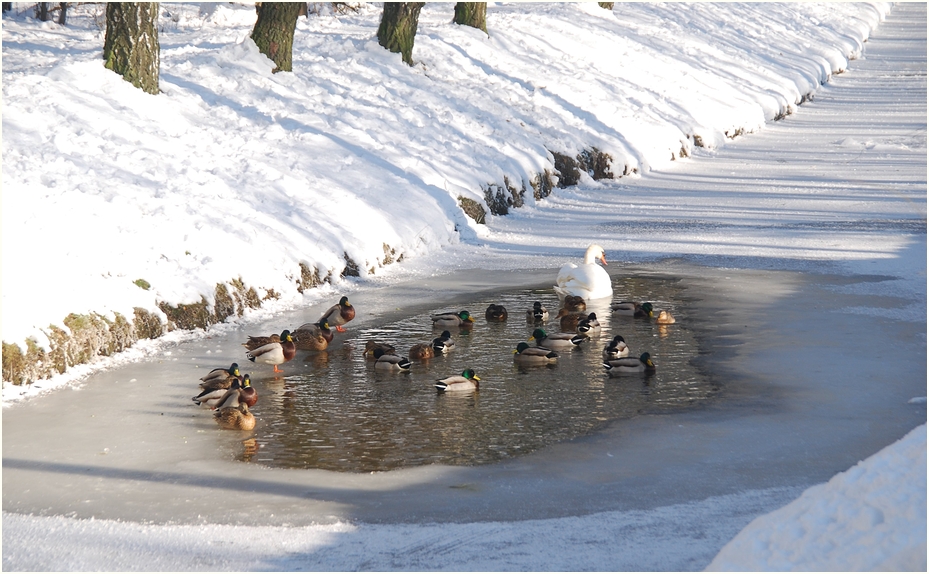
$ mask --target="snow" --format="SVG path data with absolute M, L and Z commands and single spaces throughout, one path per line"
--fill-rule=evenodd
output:
M 808 162 L 802 145 L 782 146 L 810 120 L 800 101 L 842 71 L 868 65 L 869 35 L 908 4 L 617 4 L 612 14 L 591 3 L 528 5 L 489 4 L 489 35 L 450 23 L 451 4 L 427 4 L 422 14 L 410 69 L 374 40 L 380 7 L 363 4 L 356 13 L 312 15 L 297 22 L 293 74 L 276 74 L 248 37 L 255 16 L 252 6 L 233 4 L 161 4 L 161 95 L 146 95 L 102 67 L 102 34 L 90 6 L 74 6 L 68 26 L 33 21 L 24 3 L 3 18 L 2 340 L 22 345 L 30 338 L 47 348 L 49 328 L 72 312 L 132 316 L 133 308 L 211 300 L 216 284 L 237 279 L 279 299 L 208 331 L 211 337 L 299 308 L 331 303 L 334 294 L 410 280 L 423 281 L 460 269 L 551 268 L 580 257 L 593 238 L 606 248 L 610 262 L 647 263 L 678 256 L 716 269 L 785 269 L 893 277 L 876 283 L 854 282 L 836 293 L 861 296 L 843 315 L 886 319 L 914 332 L 925 364 L 925 5 L 921 5 L 922 48 L 908 65 L 924 101 L 915 116 L 888 93 L 888 109 L 844 133 L 841 122 L 811 142 L 832 160 Z M 342 520 L 295 526 L 156 523 L 11 513 L 9 483 L 4 480 L 3 569 L 230 570 L 395 570 L 701 569 L 738 570 L 926 570 L 926 430 L 924 426 L 771 514 L 760 515 L 800 495 L 798 486 L 765 488 L 648 508 L 518 521 L 379 524 Z M 3 385 L 3 410 L 39 408 L 52 392 L 82 384 L 92 374 L 136 363 L 205 337 L 203 332 L 173 332 L 158 341 L 142 341 L 129 351 L 30 386 Z M 573 156 L 592 146 L 613 156 L 614 172 L 636 172 L 612 183 L 582 175 L 581 185 L 535 201 L 529 182 L 553 164 L 549 151 Z M 459 195 L 483 202 L 482 187 L 505 180 L 527 188 L 524 207 L 479 226 L 457 208 Z M 334 285 L 299 293 L 295 287 L 300 262 L 334 274 Z M 771 155 L 784 159 L 778 173 L 743 166 Z M 345 253 L 360 265 L 360 279 L 339 279 Z M 750 148 L 768 132 L 781 132 L 781 149 Z M 404 263 L 380 267 L 386 244 L 404 254 Z M 900 400 L 923 414 L 926 397 L 911 394 Z M 874 72 L 861 75 L 880 89 L 892 79 Z M 837 86 L 835 99 L 860 97 Z
M 794 502 L 751 523 L 723 548 L 707 569 L 720 571 L 771 570 L 791 570 L 801 563 L 808 570 L 873 571 L 909 571 L 926 569 L 926 425 L 921 425 L 899 441 L 825 483 L 808 489 Z
M 239 278 L 256 289 L 281 293 L 281 307 L 301 301 L 294 278 L 301 262 L 338 276 L 346 254 L 359 263 L 362 279 L 384 256 L 384 243 L 411 259 L 488 233 L 456 208 L 459 195 L 483 202 L 482 186 L 509 182 L 528 188 L 526 203 L 534 204 L 529 181 L 553 165 L 548 150 L 573 156 L 591 146 L 611 154 L 615 171 L 664 166 L 683 148 L 692 153 L 695 134 L 711 149 L 723 144 L 727 132 L 758 130 L 779 113 L 795 109 L 799 101 L 861 52 L 863 39 L 888 8 L 887 4 L 775 6 L 737 5 L 720 14 L 712 5 L 676 6 L 622 5 L 613 15 L 592 5 L 496 6 L 490 10 L 491 35 L 449 22 L 450 5 L 428 5 L 421 16 L 412 69 L 378 46 L 374 38 L 380 7 L 364 4 L 357 14 L 300 19 L 295 37 L 293 74 L 270 74 L 272 66 L 248 37 L 255 15 L 250 5 L 221 4 L 202 14 L 196 4 L 163 6 L 166 31 L 161 34 L 161 96 L 146 95 L 104 68 L 99 57 L 102 33 L 78 6 L 71 10 L 72 25 L 38 24 L 27 18 L 6 18 L 3 30 L 3 192 L 5 237 L 32 237 L 29 250 L 5 240 L 2 341 L 24 345 L 28 337 L 48 349 L 47 329 L 71 313 L 132 316 L 135 306 L 159 313 L 156 302 L 195 303 L 204 295 L 211 303 L 215 285 Z M 140 278 L 153 286 L 145 291 L 133 283 Z M 66 278 L 69 295 L 61 297 L 61 278 Z

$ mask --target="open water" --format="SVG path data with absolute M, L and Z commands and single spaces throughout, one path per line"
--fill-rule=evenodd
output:
M 611 315 L 608 299 L 589 305 L 587 312 L 596 312 L 603 332 L 574 350 L 562 351 L 556 365 L 518 367 L 512 359 L 516 344 L 529 338 L 535 326 L 527 322 L 526 311 L 538 300 L 550 309 L 551 319 L 543 326 L 549 332 L 559 332 L 557 296 L 549 289 L 520 289 L 486 296 L 379 324 L 338 334 L 327 352 L 299 352 L 293 361 L 284 365 L 284 375 L 251 375 L 261 398 L 253 410 L 260 423 L 236 458 L 275 467 L 321 469 L 356 472 L 379 471 L 438 463 L 457 465 L 487 464 L 522 455 L 561 441 L 594 432 L 610 421 L 631 418 L 637 414 L 689 408 L 713 397 L 718 388 L 690 362 L 699 352 L 697 343 L 687 328 L 687 302 L 676 280 L 663 278 L 629 278 L 619 281 L 613 300 L 651 301 L 657 309 L 668 309 L 679 321 L 670 326 L 658 325 L 653 320 Z M 452 329 L 457 348 L 449 354 L 414 363 L 410 373 L 383 373 L 363 356 L 365 342 L 371 339 L 392 343 L 404 357 L 414 343 L 428 343 L 442 331 L 431 326 L 430 314 L 467 309 L 476 320 L 471 330 Z M 610 378 L 603 367 L 602 350 L 616 333 L 624 336 L 633 357 L 648 351 L 658 367 L 655 375 L 635 374 Z M 434 387 L 435 380 L 459 373 L 471 367 L 481 379 L 479 391 L 440 393 Z M 502 323 L 487 322 L 483 314 L 490 303 L 502 304 L 508 311 L 508 320 Z

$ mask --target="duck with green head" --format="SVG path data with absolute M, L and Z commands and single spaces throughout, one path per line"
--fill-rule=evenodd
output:
M 208 374 L 200 378 L 200 386 L 202 390 L 228 389 L 232 384 L 234 380 L 240 380 L 240 373 L 238 363 L 232 363 L 229 368 L 219 368 L 211 370 Z
M 539 365 L 552 364 L 557 362 L 558 354 L 550 349 L 543 347 L 534 347 L 530 346 L 525 342 L 520 342 L 514 351 L 514 362 L 521 365 Z
M 272 342 L 250 351 L 246 355 L 250 361 L 257 363 L 272 365 L 275 373 L 283 372 L 277 366 L 293 359 L 296 353 L 296 347 L 289 330 L 283 330 L 280 336 L 280 342 Z
M 455 341 L 452 340 L 450 331 L 444 330 L 440 336 L 433 339 L 432 346 L 435 354 L 447 354 L 455 348 Z
M 577 347 L 582 343 L 587 340 L 586 336 L 574 333 L 558 333 L 548 334 L 544 329 L 538 328 L 533 331 L 532 335 L 528 341 L 535 341 L 537 346 L 548 348 L 554 350 L 559 350 L 572 349 Z
M 479 385 L 480 379 L 471 368 L 467 368 L 459 375 L 455 375 L 437 380 L 434 385 L 439 392 L 472 391 L 479 389 Z
M 616 335 L 606 347 L 604 348 L 603 355 L 604 360 L 612 360 L 627 357 L 630 352 L 622 335 Z
M 408 358 L 393 354 L 388 354 L 377 348 L 374 352 L 375 362 L 374 366 L 376 370 L 397 372 L 408 372 L 411 368 L 411 363 Z
M 610 377 L 626 374 L 633 374 L 640 373 L 651 374 L 656 372 L 656 366 L 652 361 L 648 352 L 644 352 L 639 358 L 631 357 L 622 358 L 605 361 L 603 365 Z
M 437 314 L 431 316 L 434 328 L 450 328 L 454 327 L 461 328 L 470 328 L 475 322 L 468 311 L 463 310 L 456 313 L 450 312 Z
M 338 332 L 344 332 L 345 330 L 342 326 L 355 318 L 355 309 L 349 301 L 347 296 L 343 296 L 338 303 L 327 310 L 322 317 L 319 322 L 326 322 Z
M 590 313 L 587 317 L 579 321 L 576 328 L 577 332 L 588 337 L 598 337 L 601 333 L 602 328 L 595 313 Z
M 533 304 L 533 308 L 527 311 L 527 323 L 546 322 L 549 318 L 549 311 L 543 306 L 541 302 L 537 301 Z
M 640 318 L 650 318 L 654 315 L 653 305 L 648 302 L 639 303 L 628 301 L 611 304 L 611 310 L 613 314 L 623 316 L 630 316 Z

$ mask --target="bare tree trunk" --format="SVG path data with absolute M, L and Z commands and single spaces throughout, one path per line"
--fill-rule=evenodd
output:
M 41 21 L 49 21 L 49 7 L 47 2 L 40 2 L 36 3 L 35 12 L 36 18 Z
M 67 2 L 60 2 L 59 5 L 60 12 L 59 13 L 58 24 L 62 26 L 66 24 L 67 16 L 67 11 L 69 3 Z
M 157 25 L 158 3 L 124 3 L 112 2 L 106 4 L 106 32 L 103 54 L 106 68 L 112 70 L 137 87 L 150 94 L 160 93 L 159 84 L 160 50 Z
M 419 13 L 426 2 L 415 2 L 411 3 L 399 2 L 385 2 L 381 20 L 377 35 L 379 44 L 394 53 L 401 53 L 403 61 L 409 65 L 413 66 L 412 52 L 418 21 Z
M 292 51 L 294 34 L 297 20 L 301 10 L 306 8 L 306 4 L 297 2 L 264 2 L 256 6 L 258 17 L 251 36 L 261 52 L 274 62 L 276 66 L 271 72 L 275 73 L 282 71 L 292 72 Z
M 481 30 L 487 33 L 486 24 L 486 18 L 487 2 L 478 2 L 472 3 L 458 2 L 455 6 L 455 13 L 454 22 L 457 24 L 470 26 Z

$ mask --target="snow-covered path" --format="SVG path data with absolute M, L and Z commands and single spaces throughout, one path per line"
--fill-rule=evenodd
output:
M 716 351 L 709 367 L 723 369 L 734 390 L 710 410 L 676 417 L 651 416 L 505 464 L 484 468 L 429 468 L 366 477 L 262 470 L 201 458 L 216 448 L 213 437 L 189 434 L 190 450 L 181 452 L 175 433 L 162 433 L 148 415 L 142 428 L 123 429 L 132 412 L 97 422 L 93 439 L 79 429 L 65 437 L 48 420 L 80 423 L 68 404 L 110 410 L 92 381 L 72 397 L 65 390 L 28 407 L 4 410 L 3 570 L 254 570 L 388 570 L 701 569 L 751 518 L 785 504 L 810 484 L 824 481 L 926 421 L 925 404 L 907 404 L 908 399 L 925 393 L 926 338 L 925 211 L 925 4 L 898 6 L 867 46 L 865 56 L 792 117 L 714 153 L 638 180 L 560 192 L 542 205 L 498 222 L 482 246 L 462 245 L 409 265 L 407 282 L 421 287 L 431 270 L 461 269 L 429 283 L 435 301 L 454 278 L 469 277 L 490 287 L 519 279 L 470 269 L 550 268 L 596 238 L 623 264 L 617 273 L 660 273 L 684 277 L 702 305 L 686 317 Z M 233 329 L 208 344 L 190 343 L 175 352 L 193 357 L 221 344 L 234 349 L 243 332 Z M 359 289 L 355 304 L 390 305 L 390 289 L 404 289 L 402 273 L 394 287 Z M 95 381 L 127 380 L 147 368 L 145 363 L 100 375 Z M 170 380 L 154 393 L 160 407 L 176 398 Z M 104 443 L 131 446 L 141 435 L 149 440 L 144 452 L 127 453 Z M 863 333 L 869 338 L 866 356 L 859 350 Z M 799 555 L 791 565 L 802 570 L 808 563 Z

